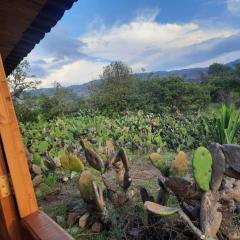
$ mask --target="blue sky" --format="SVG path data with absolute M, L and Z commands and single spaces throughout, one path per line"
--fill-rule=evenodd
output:
M 115 60 L 125 61 L 135 72 L 139 72 L 143 69 L 148 72 L 152 71 L 177 69 L 193 67 L 203 67 L 215 62 L 225 63 L 240 58 L 240 0 L 79 0 L 64 16 L 52 30 L 34 49 L 27 58 L 30 62 L 33 74 L 42 81 L 42 87 L 51 87 L 54 81 L 58 81 L 64 86 L 84 83 L 98 78 L 104 66 Z

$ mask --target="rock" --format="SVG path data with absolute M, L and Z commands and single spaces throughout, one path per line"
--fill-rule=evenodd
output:
M 215 238 L 218 231 L 221 225 L 222 219 L 222 213 L 218 211 L 221 205 L 218 201 L 219 199 L 219 194 L 215 192 L 207 192 L 203 193 L 201 201 L 200 218 L 200 223 L 201 229 L 206 236 L 207 237 L 211 238 Z
M 225 175 L 231 178 L 240 179 L 240 173 L 236 171 L 230 167 L 228 167 L 230 166 L 226 164 Z
M 37 187 L 42 181 L 42 175 L 38 175 L 34 177 L 32 181 L 34 187 Z
M 228 189 L 232 189 L 233 187 L 233 183 L 230 179 L 229 181 L 229 178 L 226 178 L 223 185 L 225 190 Z
M 233 170 L 238 172 L 239 174 L 240 172 L 240 166 L 239 162 L 240 156 L 240 147 L 239 145 L 229 144 L 225 144 L 221 146 L 221 150 L 222 149 L 225 156 L 226 162 Z
M 213 159 L 212 172 L 212 176 L 210 186 L 212 190 L 213 191 L 215 192 L 219 190 L 220 187 L 224 176 L 225 166 L 225 157 L 222 150 L 221 149 L 221 145 L 217 143 L 215 143 L 210 145 L 209 150 L 211 154 Z
M 92 225 L 91 230 L 93 233 L 100 233 L 101 232 L 103 228 L 103 224 L 99 222 L 96 222 Z
M 80 216 L 79 217 L 79 213 L 75 212 L 70 212 L 68 215 L 67 221 L 67 225 L 70 227 L 71 227 L 76 224 Z
M 237 186 L 231 189 L 226 189 L 229 191 L 223 191 L 221 194 L 221 199 L 227 201 L 233 200 L 237 202 L 240 202 L 240 186 Z
M 236 180 L 238 181 L 235 181 L 234 185 L 235 187 L 240 186 L 240 180 Z
M 60 168 L 61 166 L 60 158 L 59 157 L 55 157 L 53 160 L 56 166 L 56 167 Z
M 62 182 L 65 183 L 69 181 L 69 178 L 66 176 L 65 175 L 62 179 Z
M 90 213 L 88 212 L 87 211 L 84 215 L 79 218 L 79 227 L 84 228 L 87 226 L 88 221 L 90 217 Z
M 34 164 L 32 166 L 32 170 L 34 174 L 39 175 L 43 174 L 42 173 L 41 167 L 38 166 Z
M 64 225 L 65 221 L 64 217 L 62 216 L 56 216 L 56 222 L 60 225 Z
M 236 209 L 236 205 L 234 201 L 235 200 L 230 200 L 228 203 L 229 210 L 233 213 Z

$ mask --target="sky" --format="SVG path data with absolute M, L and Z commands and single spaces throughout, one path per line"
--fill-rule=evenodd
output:
M 98 79 L 104 67 L 113 61 L 122 61 L 126 63 L 136 72 L 147 72 L 209 66 L 213 62 L 226 63 L 240 58 L 240 0 L 78 0 L 70 10 L 66 11 L 64 16 L 26 58 L 31 63 L 31 74 L 42 81 L 41 87 L 52 87 L 55 80 L 64 86 L 86 83 L 92 80 Z

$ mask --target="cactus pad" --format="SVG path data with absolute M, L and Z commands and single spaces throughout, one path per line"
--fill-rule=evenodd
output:
M 194 176 L 196 181 L 198 185 L 203 191 L 208 192 L 210 189 L 210 184 L 212 172 L 212 157 L 210 152 L 204 147 L 200 147 L 195 151 L 194 156 L 192 163 Z
M 82 172 L 84 168 L 84 166 L 82 162 L 76 155 L 72 154 L 63 154 L 60 158 L 61 166 L 66 170 L 68 170 L 78 172 Z
M 100 185 L 102 189 L 103 190 L 107 189 L 102 180 L 101 175 L 99 172 L 92 168 L 87 169 L 89 170 L 84 170 L 81 174 L 79 180 L 79 188 L 81 195 L 82 199 L 86 201 L 90 201 L 95 199 L 94 191 L 93 186 L 93 181 L 98 185 Z
M 159 204 L 153 202 L 147 201 L 144 204 L 145 208 L 146 208 L 151 212 L 158 215 L 171 215 L 177 213 L 179 210 L 179 208 L 169 207 L 163 206 Z
M 95 196 L 93 186 L 94 176 L 88 171 L 83 171 L 80 176 L 79 183 L 79 188 L 82 199 L 86 201 L 91 201 L 95 199 Z
M 174 174 L 172 175 L 184 176 L 186 175 L 187 167 L 187 154 L 186 156 L 185 152 L 181 151 L 176 155 L 175 159 L 172 163 L 171 168 L 171 172 Z
M 159 169 L 162 173 L 163 175 L 166 172 L 167 168 L 166 162 L 165 161 L 159 153 L 154 153 L 150 154 L 149 158 L 154 166 Z

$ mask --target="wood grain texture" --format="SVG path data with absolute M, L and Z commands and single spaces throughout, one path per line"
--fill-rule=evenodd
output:
M 44 38 L 45 34 L 51 30 L 61 18 L 66 10 L 70 9 L 76 0 L 0 0 L 0 52 L 2 55 L 6 74 L 9 75 L 12 71 L 33 48 Z
M 73 240 L 73 238 L 68 234 L 59 226 L 49 217 L 44 213 L 39 211 L 29 216 L 28 216 L 21 220 L 21 223 L 24 230 L 24 240 L 28 240 L 32 239 L 39 240 Z
M 19 220 L 17 210 L 15 205 L 14 196 L 11 195 L 2 199 L 0 195 L 0 238 L 1 240 L 12 239 L 21 240 L 20 235 Z M 0 143 L 0 176 L 4 175 L 8 175 L 7 167 L 6 167 L 1 140 Z
M 23 143 L 21 137 L 13 105 L 7 83 L 3 67 L 2 61 L 0 58 L 0 101 L 1 105 L 0 112 L 1 119 L 3 119 L 0 123 L 0 132 L 6 157 L 7 163 L 12 181 L 20 217 L 22 218 L 31 214 L 38 211 L 38 207 L 28 167 L 27 160 Z

